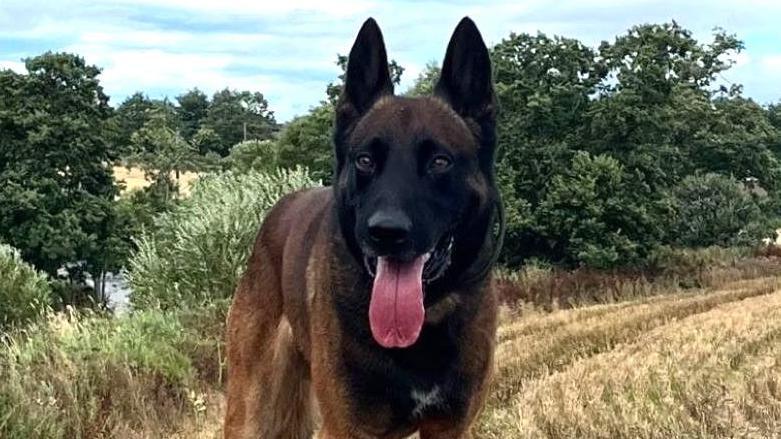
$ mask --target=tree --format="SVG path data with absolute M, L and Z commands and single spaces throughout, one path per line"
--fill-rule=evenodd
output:
M 637 249 L 646 242 L 638 233 L 644 229 L 636 224 L 644 215 L 642 208 L 628 200 L 622 187 L 624 172 L 617 160 L 607 156 L 592 156 L 586 152 L 579 152 L 574 155 L 568 171 L 551 179 L 550 186 L 536 213 L 538 218 L 536 227 L 547 239 L 550 246 L 548 257 L 560 258 L 566 262 L 601 268 L 608 268 L 638 261 L 640 254 Z
M 152 186 L 162 198 L 163 202 L 167 203 L 171 198 L 178 195 L 178 188 L 173 178 L 178 179 L 180 172 L 198 168 L 202 161 L 197 149 L 188 143 L 175 131 L 168 124 L 164 114 L 156 114 L 131 137 L 135 152 L 131 159 L 131 163 L 139 165 L 152 182 Z
M 176 110 L 181 127 L 181 135 L 186 141 L 191 142 L 193 138 L 200 128 L 203 121 L 206 117 L 208 113 L 209 103 L 208 97 L 201 91 L 197 87 L 175 98 L 178 103 Z
M 433 95 L 435 85 L 439 79 L 441 72 L 438 62 L 430 61 L 420 73 L 416 79 L 413 85 L 409 90 L 405 92 L 405 95 L 413 97 L 428 96 Z
M 533 255 L 568 263 L 605 267 L 642 261 L 657 245 L 683 245 L 667 230 L 669 217 L 674 214 L 674 188 L 691 175 L 718 173 L 724 178 L 753 179 L 759 191 L 770 191 L 770 200 L 777 199 L 780 164 L 773 150 L 779 143 L 779 131 L 772 123 L 772 107 L 766 111 L 741 95 L 741 87 L 713 90 L 714 79 L 733 64 L 734 56 L 744 45 L 733 36 L 717 29 L 711 43 L 701 44 L 687 30 L 674 23 L 638 26 L 594 50 L 575 40 L 559 37 L 512 35 L 492 49 L 499 108 L 499 180 L 508 209 L 508 230 L 503 261 L 513 264 Z M 608 175 L 603 184 L 613 192 L 588 192 L 594 175 Z M 763 202 L 758 205 L 770 216 L 777 203 Z
M 608 72 L 594 50 L 573 39 L 557 37 L 551 38 L 541 33 L 536 35 L 512 34 L 491 50 L 499 108 L 498 131 L 498 177 L 508 211 L 507 236 L 502 257 L 506 263 L 515 264 L 530 256 L 550 256 L 547 237 L 534 227 L 534 214 L 545 197 L 550 183 L 554 177 L 565 172 L 575 152 L 582 147 L 580 131 L 584 130 L 593 96 Z
M 310 172 L 311 177 L 315 180 L 330 184 L 333 171 L 332 126 L 334 117 L 334 107 L 330 103 L 324 102 L 319 106 L 312 108 L 308 114 L 294 119 L 285 126 L 275 144 L 278 151 L 279 163 L 284 167 L 293 168 L 296 164 L 306 167 Z
M 107 138 L 107 125 L 112 112 L 98 79 L 100 69 L 86 64 L 82 58 L 71 54 L 49 52 L 25 61 L 27 73 L 19 74 L 6 70 L 0 72 L 0 199 L 0 239 L 20 250 L 24 259 L 52 275 L 65 262 L 85 261 L 89 265 L 99 265 L 99 249 L 105 244 L 107 223 L 111 215 L 111 203 L 117 193 L 109 163 L 117 157 Z
M 190 142 L 198 151 L 202 156 L 215 155 L 218 159 L 219 157 L 215 151 L 219 151 L 221 148 L 221 139 L 214 130 L 202 126 L 191 138 Z
M 129 154 L 132 146 L 131 136 L 140 129 L 155 115 L 159 117 L 164 116 L 168 124 L 173 127 L 178 126 L 177 110 L 167 98 L 160 100 L 151 99 L 139 91 L 124 100 L 117 109 L 113 118 L 113 123 L 116 130 L 116 137 L 115 141 L 122 156 Z
M 777 134 L 771 148 L 777 158 L 781 161 L 781 102 L 768 106 L 766 114 L 768 121 L 774 128 Z
M 239 142 L 252 139 L 259 140 L 269 139 L 276 130 L 277 126 L 273 112 L 268 109 L 268 103 L 262 94 L 258 92 L 240 91 L 231 90 L 227 88 L 215 93 L 209 106 L 203 126 L 214 131 L 220 140 L 219 149 L 214 151 L 222 157 L 228 155 L 231 147 Z

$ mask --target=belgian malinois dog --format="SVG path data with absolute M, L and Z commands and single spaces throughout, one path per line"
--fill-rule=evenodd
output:
M 310 438 L 319 424 L 319 438 L 403 438 L 418 431 L 422 439 L 452 439 L 468 437 L 470 427 L 483 403 L 493 358 L 497 303 L 491 284 L 491 270 L 500 246 L 503 215 L 494 173 L 496 107 L 488 49 L 473 21 L 465 17 L 457 26 L 448 47 L 433 96 L 413 98 L 394 96 L 382 33 L 373 18 L 364 23 L 350 52 L 343 91 L 336 108 L 334 136 L 336 166 L 333 186 L 297 192 L 280 200 L 264 221 L 229 313 L 227 340 L 228 373 L 225 438 Z

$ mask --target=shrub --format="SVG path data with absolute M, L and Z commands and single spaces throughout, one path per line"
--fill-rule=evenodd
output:
M 641 243 L 649 239 L 643 236 L 644 220 L 647 215 L 641 206 L 635 205 L 622 191 L 624 180 L 623 168 L 619 162 L 610 156 L 602 155 L 593 156 L 586 152 L 579 152 L 572 158 L 571 167 L 566 174 L 553 177 L 548 192 L 536 212 L 539 231 L 552 243 L 552 253 L 560 256 L 566 262 L 597 268 L 610 268 L 638 261 L 641 256 Z
M 73 312 L 53 313 L 24 329 L 11 332 L 0 346 L 0 404 L 0 437 L 11 439 L 33 438 L 132 437 L 131 431 L 142 431 L 155 437 L 163 437 L 162 432 L 175 427 L 184 415 L 198 409 L 190 396 L 205 384 L 199 377 L 217 377 L 211 371 L 220 369 L 220 345 L 212 342 L 217 335 L 204 336 L 219 326 L 216 334 L 221 334 L 225 315 L 225 304 L 186 312 L 166 313 L 154 309 L 111 318 L 92 312 Z
M 223 163 L 226 168 L 238 173 L 244 173 L 252 171 L 267 172 L 271 172 L 280 167 L 279 152 L 279 146 L 271 140 L 247 140 L 233 146 L 228 156 L 223 159 Z
M 717 245 L 755 244 L 770 232 L 766 230 L 758 230 L 754 225 L 761 220 L 761 210 L 751 193 L 741 183 L 730 177 L 712 173 L 701 175 L 692 175 L 685 178 L 672 191 L 673 209 L 674 215 L 668 229 L 671 236 L 670 241 L 680 246 L 695 247 L 703 247 Z
M 230 297 L 243 270 L 261 221 L 269 209 L 285 194 L 316 184 L 302 168 L 294 170 L 280 170 L 273 173 L 251 173 L 240 175 L 229 173 L 202 178 L 195 186 L 190 198 L 184 200 L 171 211 L 160 216 L 156 222 L 154 232 L 144 234 L 137 242 L 138 249 L 131 258 L 129 265 L 129 280 L 133 290 L 130 301 L 134 307 L 143 309 L 153 307 L 169 308 L 204 304 L 216 299 Z
M 51 291 L 45 275 L 36 271 L 33 267 L 22 260 L 19 252 L 11 247 L 0 243 L 0 328 L 25 323 L 38 317 L 51 305 Z

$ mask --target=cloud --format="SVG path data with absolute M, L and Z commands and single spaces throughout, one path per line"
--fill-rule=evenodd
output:
M 781 77 L 781 53 L 779 54 L 764 57 L 760 60 L 760 64 L 766 69 L 770 72 L 777 74 L 776 78 Z
M 262 16 L 275 15 L 281 15 L 304 12 L 312 12 L 331 17 L 346 17 L 364 13 L 369 11 L 375 6 L 373 2 L 358 0 L 344 0 L 337 2 L 329 2 L 318 0 L 297 0 L 271 1 L 239 0 L 218 2 L 211 0 L 121 0 L 117 3 L 124 3 L 128 5 L 158 7 L 163 6 L 174 9 L 210 14 L 249 15 L 258 15 Z
M 6 61 L 0 60 L 0 70 L 11 70 L 17 73 L 25 73 L 26 71 L 24 63 L 16 61 Z
M 746 0 L 737 5 L 733 1 L 683 2 L 668 0 L 592 0 L 551 2 L 542 0 L 450 1 L 437 0 L 380 2 L 373 0 L 349 0 L 338 2 L 295 0 L 265 2 L 250 0 L 116 0 L 108 3 L 83 0 L 1 0 L 0 17 L 0 67 L 24 70 L 19 59 L 49 50 L 72 50 L 103 69 L 102 83 L 115 104 L 139 89 L 155 97 L 166 95 L 173 97 L 195 86 L 209 93 L 227 87 L 262 91 L 281 120 L 287 120 L 323 100 L 326 85 L 340 73 L 334 63 L 337 53 L 346 54 L 362 21 L 368 16 L 376 17 L 383 30 L 390 56 L 406 68 L 401 89 L 408 87 L 429 60 L 441 60 L 452 29 L 465 14 L 476 20 L 488 44 L 495 44 L 512 32 L 543 32 L 577 38 L 590 45 L 614 38 L 636 23 L 676 20 L 702 41 L 710 41 L 713 27 L 719 26 L 746 38 L 747 50 L 738 56 L 735 68 L 724 74 L 726 80 L 744 83 L 746 93 L 763 102 L 781 98 L 775 79 L 780 74 L 781 55 L 776 46 L 781 37 L 776 18 L 781 16 L 781 3 L 774 0 Z

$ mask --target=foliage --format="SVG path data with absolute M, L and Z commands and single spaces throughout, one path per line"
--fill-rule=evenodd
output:
M 429 96 L 433 94 L 435 86 L 441 74 L 441 69 L 436 62 L 431 61 L 426 64 L 425 68 L 421 71 L 410 89 L 405 92 L 405 95 L 412 97 Z
M 642 237 L 632 235 L 643 228 L 635 226 L 645 218 L 640 207 L 632 204 L 623 192 L 623 170 L 618 161 L 608 156 L 592 156 L 585 152 L 578 152 L 573 158 L 568 171 L 564 174 L 553 177 L 545 197 L 540 204 L 537 213 L 539 231 L 549 239 L 552 253 L 561 255 L 565 260 L 581 262 L 586 265 L 599 268 L 606 268 L 638 260 L 638 245 Z
M 281 167 L 278 144 L 271 140 L 248 140 L 235 145 L 231 150 L 230 154 L 223 160 L 223 164 L 226 168 L 238 173 L 246 173 L 251 171 L 270 172 L 275 170 Z
M 165 313 L 158 311 L 145 311 L 114 318 L 88 312 L 79 313 L 69 312 L 53 314 L 21 331 L 10 332 L 0 347 L 0 391 L 0 436 L 11 439 L 38 438 L 135 437 L 132 431 L 140 429 L 152 437 L 163 437 L 177 426 L 180 419 L 204 409 L 194 396 L 202 381 L 218 386 L 222 347 L 218 334 L 222 332 L 227 304 L 221 304 L 192 311 Z
M 260 140 L 268 139 L 276 129 L 276 122 L 272 111 L 268 109 L 268 103 L 262 93 L 256 92 L 230 90 L 226 88 L 215 93 L 208 107 L 207 115 L 203 121 L 203 127 L 211 129 L 220 140 L 218 149 L 212 151 L 223 157 L 229 153 L 230 147 L 242 141 L 251 139 Z
M 197 150 L 201 155 L 206 156 L 214 155 L 216 159 L 220 157 L 215 151 L 218 151 L 222 148 L 221 143 L 221 139 L 215 131 L 209 128 L 201 127 L 194 134 L 190 142 Z
M 755 230 L 748 230 L 748 226 L 755 224 L 762 216 L 760 208 L 751 193 L 740 183 L 733 178 L 713 173 L 687 176 L 672 191 L 672 216 L 666 230 L 670 234 L 669 241 L 681 247 L 702 247 L 716 245 L 725 246 L 756 242 L 763 237 L 769 236 L 770 230 L 759 231 Z M 752 232 L 766 232 L 752 237 Z
M 201 91 L 197 87 L 175 98 L 178 104 L 176 111 L 181 128 L 180 134 L 187 142 L 191 142 L 196 133 L 201 129 L 201 124 L 208 114 L 209 101 L 208 97 Z
M 167 99 L 151 99 L 139 91 L 126 98 L 119 106 L 112 117 L 112 127 L 115 132 L 115 140 L 118 156 L 123 157 L 132 152 L 132 135 L 143 127 L 155 115 L 166 119 L 166 124 L 173 127 L 177 125 L 178 121 L 175 106 Z
M 42 315 L 51 306 L 51 293 L 46 276 L 38 272 L 28 264 L 23 261 L 18 251 L 4 244 L 0 244 L 0 330 L 15 325 L 24 324 L 34 320 Z
M 280 170 L 268 174 L 252 172 L 245 174 L 228 173 L 203 178 L 196 184 L 190 197 L 181 201 L 171 212 L 162 215 L 156 222 L 154 232 L 143 234 L 137 241 L 138 249 L 129 262 L 129 280 L 133 290 L 131 301 L 135 308 L 146 309 L 154 307 L 170 308 L 194 306 L 230 296 L 242 271 L 262 219 L 280 197 L 298 189 L 315 185 L 307 172 L 299 168 L 295 170 Z
M 284 167 L 303 166 L 310 170 L 313 179 L 322 181 L 326 184 L 330 184 L 333 172 L 332 126 L 334 115 L 334 108 L 332 104 L 324 102 L 320 105 L 311 109 L 308 114 L 294 119 L 285 126 L 275 143 L 278 151 L 279 165 Z
M 755 180 L 758 190 L 768 193 L 768 201 L 754 202 L 767 216 L 778 217 L 779 156 L 774 152 L 781 135 L 768 116 L 770 112 L 742 97 L 740 87 L 713 91 L 714 79 L 733 64 L 732 58 L 744 47 L 738 39 L 717 29 L 711 44 L 701 44 L 676 23 L 635 26 L 612 43 L 605 42 L 597 49 L 591 49 L 576 40 L 542 35 L 511 35 L 492 49 L 499 111 L 499 182 L 510 212 L 503 261 L 513 265 L 529 257 L 543 257 L 570 265 L 585 265 L 604 268 L 639 263 L 658 245 L 710 245 L 714 240 L 680 242 L 666 226 L 676 202 L 671 195 L 687 176 L 716 173 L 726 178 Z M 742 215 L 731 230 L 736 232 L 754 227 L 743 243 L 756 242 L 762 231 L 751 215 Z M 598 187 L 590 185 L 601 171 L 609 188 L 601 192 Z M 615 166 L 597 166 L 610 157 Z M 584 157 L 594 158 L 589 166 Z
M 148 179 L 152 181 L 152 190 L 157 191 L 165 203 L 179 192 L 173 177 L 178 177 L 180 172 L 190 170 L 196 170 L 203 167 L 206 160 L 203 156 L 199 155 L 197 149 L 188 143 L 176 132 L 168 126 L 165 118 L 160 116 L 153 116 L 142 128 L 135 132 L 131 138 L 135 153 L 127 160 L 131 164 L 139 165 L 144 171 Z
M 111 203 L 116 193 L 110 163 L 116 156 L 106 135 L 111 109 L 98 79 L 100 69 L 86 64 L 81 57 L 60 53 L 47 53 L 25 61 L 27 74 L 18 74 L 8 70 L 0 71 L 0 152 L 0 239 L 19 249 L 24 259 L 52 275 L 64 262 L 84 260 L 91 266 L 102 264 L 96 258 L 109 233 L 107 225 L 112 215 Z

